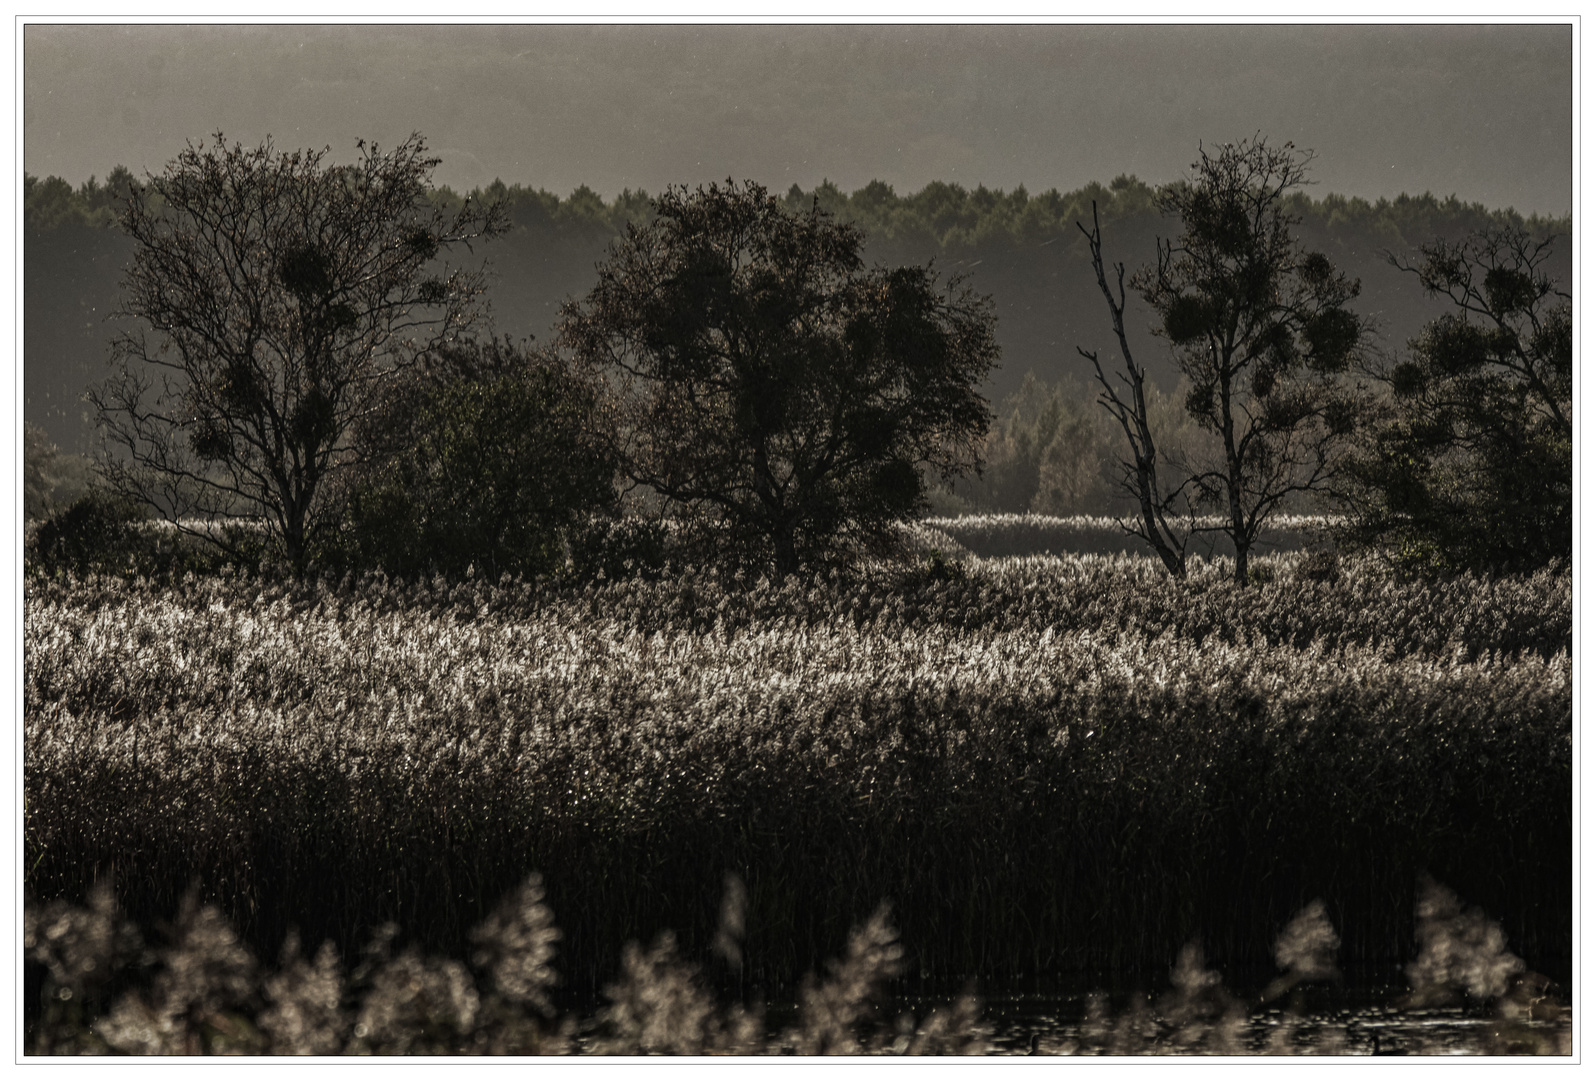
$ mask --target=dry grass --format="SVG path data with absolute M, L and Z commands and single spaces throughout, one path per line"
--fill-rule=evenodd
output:
M 1320 896 L 1349 962 L 1409 962 L 1416 872 L 1468 883 L 1533 966 L 1563 971 L 1571 944 L 1571 574 L 1404 585 L 1352 567 L 1336 581 L 1299 578 L 1294 556 L 1276 556 L 1269 583 L 1237 590 L 1216 564 L 1178 584 L 1144 561 L 1101 558 L 991 560 L 935 575 L 883 570 L 772 583 L 708 574 L 584 586 L 358 581 L 294 584 L 247 578 L 29 580 L 25 605 L 25 889 L 38 910 L 83 898 L 108 878 L 140 926 L 171 917 L 191 883 L 251 956 L 285 956 L 290 925 L 352 957 L 390 920 L 412 935 L 362 978 L 402 962 L 410 999 L 393 990 L 365 1021 L 367 1048 L 451 1046 L 502 1008 L 544 1016 L 538 964 L 500 966 L 478 927 L 519 941 L 505 956 L 553 944 L 530 899 L 497 916 L 489 905 L 541 868 L 562 924 L 569 994 L 653 984 L 692 956 L 738 957 L 737 981 L 775 993 L 849 948 L 848 924 L 888 895 L 910 949 L 895 960 L 910 977 L 1003 977 L 1101 967 L 1154 971 L 1196 934 L 1219 966 L 1267 962 L 1289 917 Z M 259 1033 L 329 1031 L 353 1004 L 327 1005 L 330 959 L 298 955 L 270 977 L 238 975 L 291 1000 Z M 697 1026 L 658 1022 L 659 1002 L 620 989 L 614 1040 L 689 1030 L 700 1045 L 742 1046 L 747 1020 L 694 1005 Z M 127 1023 L 170 1046 L 190 1006 L 174 986 L 145 984 Z M 717 884 L 730 866 L 747 882 L 745 934 L 714 918 Z M 884 1035 L 884 1046 L 942 1045 L 960 1025 L 953 1013 Z M 561 1034 L 502 1021 L 498 1046 L 538 1045 Z M 1286 971 L 1310 972 L 1326 938 L 1307 928 Z M 678 981 L 708 993 L 727 978 L 717 967 Z M 415 1009 L 447 1019 L 412 1032 Z M 495 981 L 467 993 L 471 966 Z M 121 941 L 107 914 L 94 932 Z

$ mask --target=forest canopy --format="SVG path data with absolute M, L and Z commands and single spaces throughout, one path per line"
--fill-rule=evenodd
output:
M 975 188 L 937 181 L 909 194 L 876 180 L 849 194 L 828 181 L 808 191 L 793 185 L 782 197 L 789 211 L 817 206 L 864 231 L 866 263 L 935 265 L 944 274 L 968 273 L 972 286 L 993 297 L 1003 360 L 983 391 L 995 404 L 1020 391 L 1028 371 L 1046 385 L 1086 375 L 1074 347 L 1110 347 L 1086 243 L 1075 222 L 1090 219 L 1094 200 L 1117 257 L 1135 266 L 1150 260 L 1168 224 L 1155 205 L 1155 188 L 1132 175 L 1070 191 Z M 121 167 L 76 186 L 56 177 L 25 177 L 25 419 L 40 427 L 67 454 L 87 451 L 94 428 L 81 394 L 103 375 L 109 331 L 104 315 L 117 303 L 121 269 L 132 252 L 131 240 L 110 227 L 115 195 L 133 176 Z M 646 192 L 629 190 L 607 198 L 584 186 L 563 197 L 540 189 L 498 182 L 468 194 L 435 187 L 430 196 L 445 207 L 471 197 L 504 200 L 512 225 L 487 254 L 490 273 L 488 293 L 497 334 L 550 341 L 562 303 L 592 287 L 595 266 L 629 223 L 646 224 L 653 200 Z M 1386 262 L 1385 252 L 1415 257 L 1420 245 L 1442 238 L 1455 242 L 1481 229 L 1516 225 L 1538 234 L 1568 235 L 1572 218 L 1545 219 L 1428 194 L 1377 200 L 1296 192 L 1287 209 L 1300 218 L 1299 237 L 1364 286 L 1356 308 L 1375 322 L 1380 345 L 1395 351 L 1444 310 Z M 1126 325 L 1155 385 L 1173 393 L 1179 376 L 1174 363 L 1145 331 L 1152 315 L 1133 304 Z M 1553 276 L 1567 282 L 1571 245 L 1560 242 Z
M 1092 202 L 1098 202 L 1106 222 L 1156 213 L 1156 188 L 1131 175 L 1120 175 L 1107 184 L 1095 182 L 1066 193 L 1053 188 L 1032 196 L 1023 184 L 1010 191 L 934 180 L 917 192 L 902 195 L 878 179 L 849 194 L 828 180 L 807 191 L 795 184 L 784 194 L 788 209 L 807 208 L 810 204 L 858 226 L 877 241 L 930 243 L 951 252 L 1000 239 L 1015 241 L 1076 239 L 1075 222 L 1090 216 Z M 1533 231 L 1567 232 L 1571 217 L 1547 218 L 1426 193 L 1373 200 L 1328 193 L 1318 199 L 1300 191 L 1290 196 L 1290 211 L 1303 217 L 1304 228 L 1363 233 L 1391 247 L 1416 246 L 1434 237 L 1491 223 L 1518 223 Z M 652 198 L 646 191 L 626 189 L 608 201 L 584 184 L 564 198 L 543 189 L 498 181 L 467 193 L 474 200 L 505 199 L 519 228 L 591 229 L 614 234 L 651 216 Z M 25 226 L 30 233 L 47 233 L 63 225 L 108 225 L 113 217 L 114 194 L 133 177 L 125 167 L 116 166 L 103 181 L 94 176 L 77 187 L 58 177 L 24 176 Z M 466 197 L 443 185 L 433 190 L 433 197 L 446 205 Z

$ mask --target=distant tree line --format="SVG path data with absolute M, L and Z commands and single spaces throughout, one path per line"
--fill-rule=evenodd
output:
M 96 469 L 105 486 L 40 529 L 45 549 L 69 555 L 76 535 L 109 535 L 143 512 L 228 560 L 280 557 L 291 567 L 546 574 L 569 562 L 629 572 L 676 557 L 747 560 L 785 574 L 889 543 L 892 524 L 929 509 L 1134 510 L 1139 534 L 1179 577 L 1194 533 L 1224 532 L 1245 584 L 1248 553 L 1271 515 L 1334 503 L 1348 514 L 1343 543 L 1387 551 L 1404 570 L 1524 569 L 1571 552 L 1571 316 L 1559 273 L 1567 225 L 1426 197 L 1377 202 L 1303 194 L 1310 155 L 1256 138 L 1203 151 L 1187 178 L 1155 189 L 1127 176 L 1064 196 L 935 184 L 904 198 L 877 181 L 848 196 L 830 184 L 775 196 L 753 182 L 604 200 L 584 187 L 567 199 L 498 183 L 464 196 L 429 185 L 434 159 L 418 136 L 385 153 L 363 143 L 355 166 L 325 165 L 325 152 L 227 146 L 220 134 L 142 182 L 118 168 L 104 184 L 25 179 L 31 336 L 72 299 L 47 288 L 49 264 L 114 270 L 121 288 L 111 372 L 86 394 L 104 442 Z M 505 331 L 541 314 L 506 288 L 571 274 L 569 262 L 599 248 L 598 284 L 560 299 L 549 346 Z M 29 429 L 29 508 L 60 502 L 63 458 L 37 423 Z M 1005 349 L 1062 329 L 1078 359 L 1064 366 L 1057 340 L 1029 347 L 1050 362 L 991 380 Z M 1403 283 L 1402 319 L 1385 318 L 1390 285 L 1370 291 L 1343 259 Z M 498 311 L 477 248 L 494 241 Z M 1117 256 L 1144 243 L 1153 257 L 1129 275 Z M 1408 321 L 1406 353 L 1379 340 Z M 994 426 L 986 396 L 1012 386 Z
M 1155 201 L 1156 189 L 1132 176 L 1067 192 L 1005 191 L 937 182 L 909 195 L 876 181 L 848 195 L 832 184 L 778 193 L 789 211 L 817 206 L 863 231 L 865 261 L 897 265 L 934 263 L 944 273 L 969 272 L 973 284 L 993 298 L 1004 362 L 992 372 L 987 394 L 996 403 L 1019 391 L 1028 371 L 1048 385 L 1080 373 L 1076 345 L 1105 349 L 1113 345 L 1094 283 L 1089 247 L 1074 223 L 1090 220 L 1094 201 L 1117 256 L 1137 264 L 1152 260 L 1156 238 L 1169 232 Z M 25 416 L 68 452 L 86 452 L 94 430 L 92 410 L 81 400 L 84 389 L 104 376 L 106 315 L 117 303 L 121 269 L 132 253 L 131 241 L 109 225 L 115 193 L 133 178 L 125 168 L 75 187 L 58 178 L 24 177 Z M 1440 238 L 1455 242 L 1484 229 L 1515 225 L 1537 235 L 1569 236 L 1570 220 L 1536 218 L 1426 194 L 1373 202 L 1330 194 L 1315 199 L 1300 190 L 1288 195 L 1287 210 L 1300 217 L 1298 237 L 1363 286 L 1356 309 L 1374 318 L 1383 346 L 1397 349 L 1443 311 L 1383 258 L 1387 250 L 1416 259 L 1420 245 Z M 516 338 L 551 339 L 564 302 L 590 288 L 594 267 L 628 223 L 647 223 L 653 212 L 651 195 L 629 190 L 607 199 L 584 187 L 562 198 L 539 189 L 496 183 L 469 194 L 479 204 L 502 199 L 509 217 L 507 231 L 486 250 L 491 270 L 485 289 L 497 332 Z M 1178 366 L 1147 332 L 1147 313 L 1133 310 L 1127 329 L 1153 383 L 1171 393 L 1179 379 Z M 1564 240 L 1552 252 L 1551 272 L 1569 281 L 1571 245 Z M 429 197 L 446 206 L 465 196 L 439 187 Z
M 828 180 L 807 191 L 795 183 L 781 196 L 786 209 L 796 211 L 814 206 L 864 231 L 869 249 L 901 246 L 918 252 L 933 249 L 944 258 L 962 258 L 992 247 L 1060 241 L 1082 261 L 1090 256 L 1076 226 L 1098 206 L 1104 223 L 1128 236 L 1159 230 L 1158 188 L 1128 174 L 1105 183 L 1094 182 L 1067 193 L 1052 189 L 1032 196 L 1023 184 L 1010 191 L 935 181 L 912 194 L 898 195 L 891 185 L 876 180 L 849 194 Z M 1343 255 L 1376 249 L 1406 250 L 1440 237 L 1454 237 L 1494 225 L 1519 225 L 1533 232 L 1565 234 L 1572 219 L 1529 216 L 1428 193 L 1370 200 L 1329 193 L 1318 199 L 1296 190 L 1285 199 L 1285 209 L 1301 218 L 1301 234 L 1313 242 L 1328 237 Z M 497 181 L 463 195 L 444 185 L 429 189 L 429 200 L 445 207 L 470 199 L 504 204 L 511 226 L 495 255 L 501 257 L 523 232 L 528 240 L 548 240 L 547 233 L 588 234 L 609 241 L 633 223 L 644 224 L 654 215 L 654 198 L 642 190 L 625 189 L 608 201 L 584 185 L 563 198 L 548 191 Z M 116 165 L 103 181 L 94 176 L 76 187 L 58 177 L 24 176 L 24 223 L 28 232 L 41 238 L 66 226 L 106 226 L 114 223 L 116 199 L 135 178 L 127 168 Z
M 1089 219 L 1095 202 L 1105 223 L 1129 232 L 1128 222 L 1142 218 L 1156 233 L 1160 214 L 1157 203 L 1158 188 L 1130 175 L 1120 175 L 1107 184 L 1094 182 L 1067 193 L 1052 189 L 1032 196 L 1023 184 L 1010 191 L 935 181 L 912 194 L 900 195 L 888 183 L 876 180 L 849 194 L 828 180 L 807 191 L 794 183 L 780 198 L 792 212 L 814 206 L 864 231 L 869 246 L 908 245 L 917 250 L 937 248 L 944 257 L 964 256 L 989 245 L 1062 241 L 1081 258 L 1089 255 L 1075 223 Z M 1293 191 L 1285 199 L 1285 209 L 1301 218 L 1301 232 L 1309 239 L 1332 236 L 1347 253 L 1373 245 L 1398 251 L 1494 225 L 1517 224 L 1533 232 L 1567 233 L 1571 218 L 1528 215 L 1428 193 L 1370 200 L 1328 193 L 1317 199 L 1305 191 Z M 654 216 L 654 198 L 645 191 L 626 189 L 608 201 L 584 185 L 563 198 L 545 190 L 497 181 L 463 195 L 446 186 L 429 188 L 429 199 L 447 208 L 468 196 L 476 202 L 502 202 L 510 218 L 509 239 L 522 232 L 589 232 L 609 240 L 631 223 L 644 224 Z M 129 169 L 116 165 L 103 181 L 94 176 L 76 187 L 58 177 L 24 176 L 24 220 L 27 231 L 42 236 L 64 226 L 106 226 L 114 222 L 116 198 L 135 179 Z

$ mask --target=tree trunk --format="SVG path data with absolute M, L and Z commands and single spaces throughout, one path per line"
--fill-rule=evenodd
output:
M 1250 543 L 1245 543 L 1238 541 L 1234 544 L 1236 549 L 1235 572 L 1235 581 L 1244 587 L 1249 584 Z
M 784 579 L 799 571 L 799 560 L 796 548 L 795 530 L 790 523 L 780 522 L 773 529 L 772 538 L 775 551 L 775 571 L 778 579 Z
M 1236 555 L 1234 581 L 1243 586 L 1248 584 L 1248 558 L 1251 538 L 1245 534 L 1241 498 L 1243 482 L 1243 470 L 1235 439 L 1235 425 L 1232 409 L 1232 381 L 1237 372 L 1230 365 L 1230 358 L 1233 348 L 1226 343 L 1219 380 L 1221 429 L 1226 461 L 1226 490 L 1229 525 L 1226 531 L 1232 540 Z
M 283 516 L 283 536 L 285 557 L 296 574 L 303 572 L 308 560 L 308 524 L 311 493 L 302 489 L 284 498 L 285 512 Z

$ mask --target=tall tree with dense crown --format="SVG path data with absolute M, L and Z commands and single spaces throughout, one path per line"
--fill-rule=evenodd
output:
M 1234 544 L 1236 581 L 1247 583 L 1249 556 L 1267 519 L 1304 494 L 1325 492 L 1341 467 L 1363 402 L 1360 390 L 1345 375 L 1365 344 L 1370 329 L 1347 305 L 1359 292 L 1359 283 L 1336 271 L 1324 254 L 1305 252 L 1292 233 L 1297 220 L 1287 209 L 1286 195 L 1304 183 L 1312 154 L 1257 137 L 1201 152 L 1191 177 L 1160 189 L 1160 210 L 1180 220 L 1183 230 L 1175 240 L 1159 242 L 1157 264 L 1140 272 L 1133 281 L 1158 317 L 1157 331 L 1168 339 L 1191 386 L 1185 406 L 1193 419 L 1219 443 L 1210 459 L 1185 468 L 1198 505 L 1219 510 L 1222 531 Z
M 1349 520 L 1344 539 L 1385 552 L 1404 570 L 1420 573 L 1528 571 L 1572 553 L 1573 492 L 1572 469 L 1573 418 L 1572 313 L 1569 294 L 1558 289 L 1547 269 L 1555 237 L 1537 237 L 1515 224 L 1479 231 L 1458 242 L 1437 241 L 1424 247 L 1416 264 L 1391 257 L 1393 264 L 1415 276 L 1424 292 L 1449 300 L 1454 310 L 1430 322 L 1409 344 L 1407 357 L 1375 373 L 1392 391 L 1384 415 L 1368 428 L 1368 440 L 1341 490 Z
M 354 165 L 323 164 L 330 149 L 280 151 L 268 140 L 250 149 L 216 134 L 213 144 L 190 144 L 160 175 L 131 186 L 117 222 L 137 246 L 124 277 L 120 316 L 139 322 L 113 342 L 113 376 L 90 393 L 107 446 L 98 463 L 109 485 L 188 531 L 226 548 L 231 534 L 209 527 L 219 521 L 259 523 L 293 566 L 304 567 L 317 536 L 332 523 L 325 482 L 357 458 L 353 429 L 381 398 L 383 383 L 421 351 L 451 340 L 472 326 L 485 273 L 451 267 L 439 257 L 449 248 L 503 231 L 502 209 L 466 203 L 448 212 L 427 201 L 429 178 L 438 163 L 417 134 L 387 152 L 362 141 Z
M 618 241 L 588 297 L 563 309 L 561 342 L 583 360 L 615 374 L 620 405 L 622 470 L 630 480 L 703 517 L 739 551 L 755 554 L 785 577 L 801 565 L 886 536 L 888 526 L 924 508 L 925 466 L 945 480 L 977 469 L 990 412 L 979 388 L 998 358 L 991 303 L 954 280 L 942 288 L 930 266 L 865 269 L 861 259 L 862 234 L 815 206 L 795 213 L 758 184 L 670 189 L 655 202 L 656 218 Z

